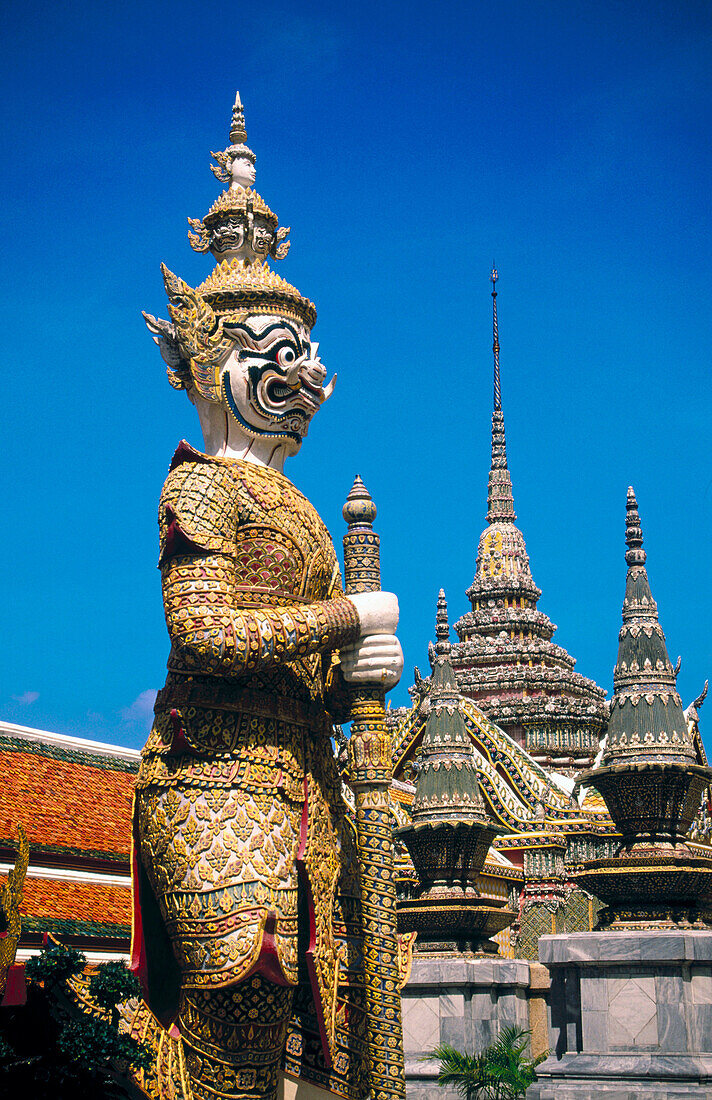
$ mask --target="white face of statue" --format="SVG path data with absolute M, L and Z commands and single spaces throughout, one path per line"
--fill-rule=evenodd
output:
M 252 438 L 281 444 L 286 455 L 295 455 L 307 433 L 310 420 L 333 390 L 333 380 L 325 390 L 326 371 L 318 355 L 318 344 L 311 344 L 309 331 L 301 324 L 276 316 L 250 315 L 241 323 L 226 324 L 223 331 L 235 341 L 236 346 L 223 365 L 221 376 L 222 399 L 242 431 Z
M 256 172 L 255 165 L 246 157 L 235 157 L 232 162 L 230 168 L 232 179 L 232 185 L 241 187 L 246 189 L 254 185 L 256 177 Z

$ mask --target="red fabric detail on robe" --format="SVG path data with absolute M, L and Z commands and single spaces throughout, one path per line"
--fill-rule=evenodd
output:
M 180 974 L 160 913 L 158 905 L 139 857 L 139 850 L 136 815 L 134 810 L 133 837 L 131 860 L 132 895 L 132 933 L 130 963 L 129 969 L 138 977 L 143 999 L 162 1025 L 172 1035 L 179 1008 Z
M 3 995 L 0 1004 L 1 1007 L 12 1007 L 25 1005 L 27 998 L 24 963 L 13 963 L 8 970 Z
M 196 450 L 183 439 L 179 444 L 174 454 L 169 467 L 169 472 L 172 471 L 184 462 L 194 462 L 209 463 L 209 457 Z
M 259 957 L 251 969 L 245 976 L 245 980 L 253 975 L 258 974 L 277 985 L 286 987 L 290 984 L 287 980 L 279 961 L 275 937 L 276 925 L 276 914 L 271 911 L 267 915 Z
M 170 712 L 170 716 L 173 727 L 173 734 L 170 747 L 168 751 L 168 756 L 178 756 L 191 751 L 190 747 L 187 741 L 185 731 L 181 721 L 180 715 L 177 709 L 173 708 Z
M 189 538 L 182 530 L 175 512 L 170 506 L 166 506 L 165 512 L 168 526 L 163 550 L 159 562 L 159 568 L 169 559 L 176 556 L 184 556 L 200 554 L 205 555 L 207 550 Z

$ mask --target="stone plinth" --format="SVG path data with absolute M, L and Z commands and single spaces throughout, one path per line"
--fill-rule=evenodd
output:
M 681 1100 L 689 1098 L 712 1100 L 712 931 L 630 932 L 617 931 L 541 937 L 538 956 L 551 975 L 548 1016 L 550 1056 L 538 1069 L 538 1082 L 527 1091 L 527 1100 L 585 1100 L 602 1095 L 609 1100 Z
M 419 958 L 415 956 L 409 980 L 402 993 L 403 1024 L 407 1097 L 411 1100 L 429 1098 L 452 1100 L 458 1095 L 455 1091 L 439 1087 L 437 1083 L 438 1065 L 435 1060 L 420 1060 L 442 1042 L 469 1053 L 480 1051 L 494 1040 L 504 1026 L 515 1025 L 525 1028 L 530 1027 L 528 1000 L 530 984 L 530 966 L 527 961 L 498 958 L 481 959 L 467 958 Z

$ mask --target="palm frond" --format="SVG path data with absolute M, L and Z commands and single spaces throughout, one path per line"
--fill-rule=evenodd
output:
M 535 1068 L 547 1056 L 543 1054 L 532 1060 L 527 1054 L 531 1031 L 515 1026 L 504 1027 L 496 1040 L 478 1055 L 466 1055 L 445 1043 L 438 1046 L 429 1057 L 433 1057 L 440 1062 L 438 1084 L 455 1086 L 463 1100 L 516 1100 L 525 1096 L 526 1091 L 536 1078 Z
M 439 1085 L 453 1085 L 465 1100 L 471 1100 L 476 1095 L 473 1091 L 473 1083 L 477 1075 L 477 1056 L 466 1055 L 447 1044 L 441 1044 L 432 1052 L 432 1056 L 440 1062 L 438 1081 Z

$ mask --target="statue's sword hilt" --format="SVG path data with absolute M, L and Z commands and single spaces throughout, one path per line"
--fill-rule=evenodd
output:
M 381 685 L 354 686 L 352 690 L 352 727 L 348 753 L 350 780 L 356 801 L 356 823 L 359 855 L 370 1094 L 371 1100 L 400 1100 L 405 1097 L 405 1088 L 396 924 L 396 901 L 391 814 L 389 804 L 389 789 L 392 778 L 392 754 L 391 737 L 385 723 L 384 689 Z M 342 509 L 348 528 L 343 540 L 344 552 L 345 591 L 346 595 L 381 590 L 379 537 L 373 529 L 376 507 L 358 475 Z

